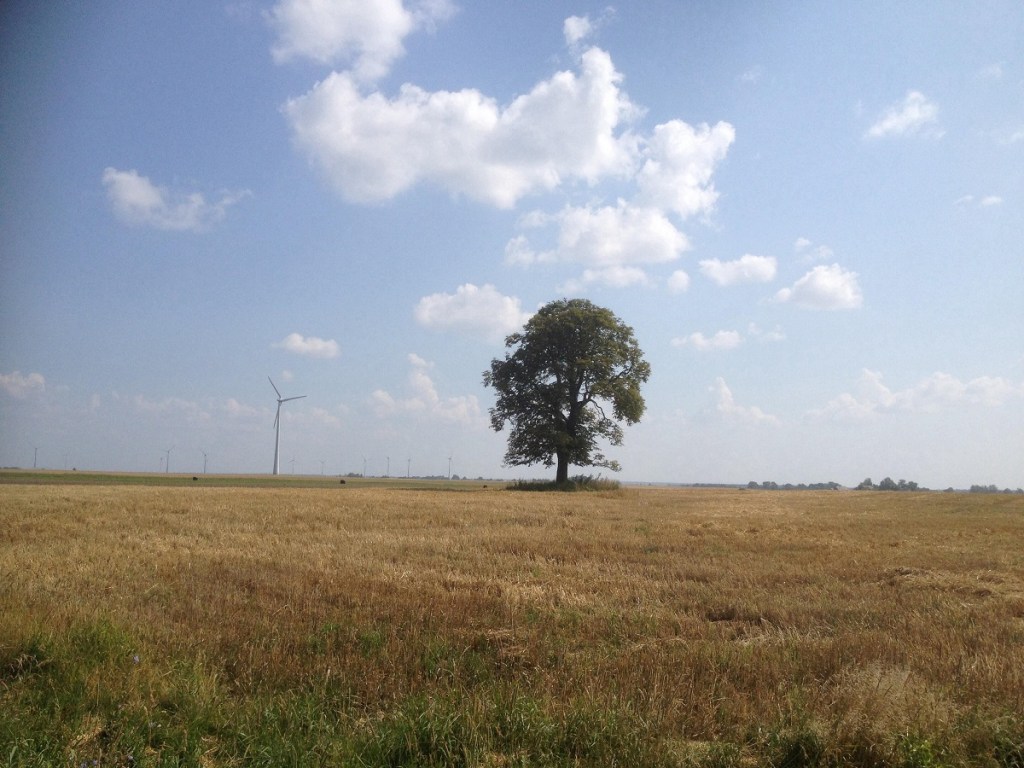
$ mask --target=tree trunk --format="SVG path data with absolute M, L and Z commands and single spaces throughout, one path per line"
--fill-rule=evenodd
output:
M 556 482 L 559 483 L 563 483 L 568 481 L 568 468 L 569 470 L 568 453 L 559 452 L 555 454 L 557 459 Z

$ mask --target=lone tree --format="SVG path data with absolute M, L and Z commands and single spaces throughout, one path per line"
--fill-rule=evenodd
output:
M 493 359 L 483 378 L 484 385 L 495 388 L 498 402 L 490 410 L 492 428 L 500 432 L 508 421 L 511 427 L 505 461 L 508 466 L 541 463 L 548 468 L 557 462 L 556 482 L 567 482 L 569 465 L 604 467 L 618 472 L 618 462 L 608 459 L 598 451 L 597 439 L 606 438 L 611 445 L 621 445 L 623 432 L 619 422 L 637 423 L 646 408 L 639 387 L 650 377 L 650 366 L 645 360 L 631 329 L 609 310 L 582 299 L 563 299 L 545 305 L 527 322 L 524 330 L 506 337 L 505 346 L 512 351 L 502 359 Z

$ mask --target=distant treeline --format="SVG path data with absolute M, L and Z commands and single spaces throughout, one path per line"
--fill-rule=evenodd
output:
M 1008 488 L 1000 490 L 996 485 L 988 485 L 984 486 L 980 485 L 972 485 L 968 491 L 972 493 L 985 493 L 1024 494 L 1024 489 L 1018 487 L 1015 491 Z
M 787 483 L 781 485 L 773 481 L 766 481 L 759 483 L 752 481 L 746 487 L 749 489 L 772 490 L 811 490 L 815 491 L 826 490 L 840 490 L 843 486 L 836 482 L 832 482 L 805 484 L 795 484 Z
M 869 477 L 857 485 L 853 490 L 888 491 L 900 492 L 905 491 L 930 491 L 915 482 L 902 479 L 895 481 L 889 476 L 876 484 Z M 771 481 L 758 482 L 750 481 L 745 488 L 753 490 L 839 490 L 844 487 L 835 482 L 804 484 L 781 484 Z M 1000 489 L 994 485 L 971 485 L 969 493 L 987 493 L 1024 494 L 1024 489 Z M 945 492 L 954 492 L 958 490 L 950 487 Z

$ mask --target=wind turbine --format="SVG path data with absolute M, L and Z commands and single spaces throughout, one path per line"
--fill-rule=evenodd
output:
M 286 398 L 282 398 L 280 392 L 268 375 L 268 379 L 277 395 L 277 412 L 275 420 L 275 447 L 273 471 L 274 476 L 279 474 L 279 457 L 280 435 L 280 413 L 282 404 L 286 402 L 303 398 L 307 396 L 298 396 Z
M 177 446 L 173 445 L 170 448 L 165 450 L 165 452 L 167 455 L 167 459 L 165 467 L 165 473 L 169 473 L 169 460 L 170 452 Z

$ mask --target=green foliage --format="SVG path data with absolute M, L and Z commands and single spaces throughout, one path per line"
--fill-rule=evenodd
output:
M 897 744 L 897 756 L 899 768 L 942 768 L 948 764 L 942 759 L 942 750 L 926 738 L 915 735 L 907 734 L 900 738 Z
M 489 370 L 484 372 L 483 382 L 497 391 L 497 402 L 490 411 L 492 427 L 497 431 L 511 425 L 505 465 L 557 464 L 556 481 L 568 480 L 568 465 L 597 466 L 618 470 L 618 463 L 608 459 L 598 450 L 598 440 L 606 440 L 612 445 L 621 445 L 623 434 L 620 422 L 637 423 L 646 409 L 639 387 L 648 380 L 651 371 L 631 330 L 610 311 L 581 299 L 552 301 L 529 320 L 523 332 L 513 334 L 506 338 L 506 347 L 513 350 L 502 359 L 493 359 Z
M 564 767 L 622 765 L 666 766 L 671 764 L 653 739 L 647 724 L 626 710 L 583 701 L 574 701 L 559 709 L 527 696 L 496 689 L 483 700 L 468 703 L 455 696 L 439 697 L 414 696 L 365 727 L 356 747 L 357 764 L 364 766 L 470 766 L 493 765 Z
M 507 486 L 507 490 L 522 491 L 536 491 L 543 492 L 547 491 L 570 492 L 617 491 L 621 489 L 621 483 L 617 480 L 589 475 L 577 475 L 563 482 L 546 480 L 519 480 Z

